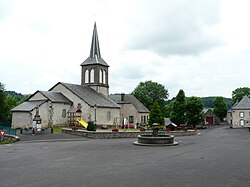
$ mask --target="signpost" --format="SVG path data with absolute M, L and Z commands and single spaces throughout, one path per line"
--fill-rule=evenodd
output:
M 5 140 L 4 139 L 4 136 L 6 132 L 6 130 L 0 130 L 1 141 Z

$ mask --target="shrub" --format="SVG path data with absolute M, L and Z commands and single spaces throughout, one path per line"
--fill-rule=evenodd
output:
M 93 121 L 89 121 L 88 123 L 87 130 L 90 131 L 96 131 L 96 126 L 95 126 Z

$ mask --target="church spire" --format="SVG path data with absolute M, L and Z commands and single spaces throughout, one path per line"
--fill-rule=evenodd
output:
M 91 46 L 90 55 L 89 57 L 91 58 L 95 58 L 97 56 L 99 58 L 101 57 L 99 43 L 97 31 L 96 22 L 95 22 L 93 31 L 92 40 Z
M 96 23 L 94 23 L 94 26 L 92 38 L 90 53 L 89 57 L 81 64 L 82 69 L 81 84 L 85 86 L 89 86 L 96 91 L 103 94 L 106 96 L 110 95 L 109 94 L 109 83 L 108 85 L 109 75 L 108 71 L 109 65 L 102 59 L 101 55 L 100 50 L 98 37 Z
M 100 50 L 98 37 L 97 30 L 96 22 L 95 21 L 94 26 L 92 38 L 90 53 L 89 57 L 80 65 L 83 66 L 93 64 L 97 64 L 102 65 L 108 67 L 110 66 L 101 58 L 101 55 Z

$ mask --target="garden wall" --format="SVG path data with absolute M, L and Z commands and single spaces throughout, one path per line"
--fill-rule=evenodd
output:
M 145 134 L 152 134 L 152 132 L 150 131 L 141 132 L 137 131 L 138 132 L 128 131 L 113 132 L 103 131 L 96 131 L 78 130 L 73 130 L 70 128 L 62 128 L 62 133 L 70 134 L 74 135 L 83 136 L 88 138 L 101 139 L 105 139 L 124 138 L 137 138 L 138 135 Z M 164 131 L 157 133 L 160 135 L 166 134 L 170 135 L 174 135 L 175 137 L 182 136 L 186 136 L 197 135 L 199 131 L 193 130 L 188 130 L 186 131 L 180 131 L 162 132 Z

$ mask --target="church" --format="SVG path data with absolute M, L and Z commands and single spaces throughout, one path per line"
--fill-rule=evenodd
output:
M 98 128 L 105 127 L 110 127 L 114 125 L 121 125 L 125 122 L 128 122 L 133 125 L 140 124 L 147 124 L 149 113 L 148 109 L 137 99 L 131 95 L 127 94 L 117 94 L 109 95 L 109 74 L 108 70 L 109 66 L 103 59 L 101 56 L 98 37 L 96 22 L 94 26 L 91 45 L 90 54 L 88 58 L 81 64 L 81 85 L 59 82 L 47 91 L 37 91 L 26 99 L 23 103 L 12 109 L 12 127 L 16 128 L 20 127 L 23 128 L 32 126 L 33 120 L 37 110 L 41 118 L 41 127 L 65 125 L 70 124 L 70 113 L 80 111 L 80 117 L 85 121 L 95 121 Z

